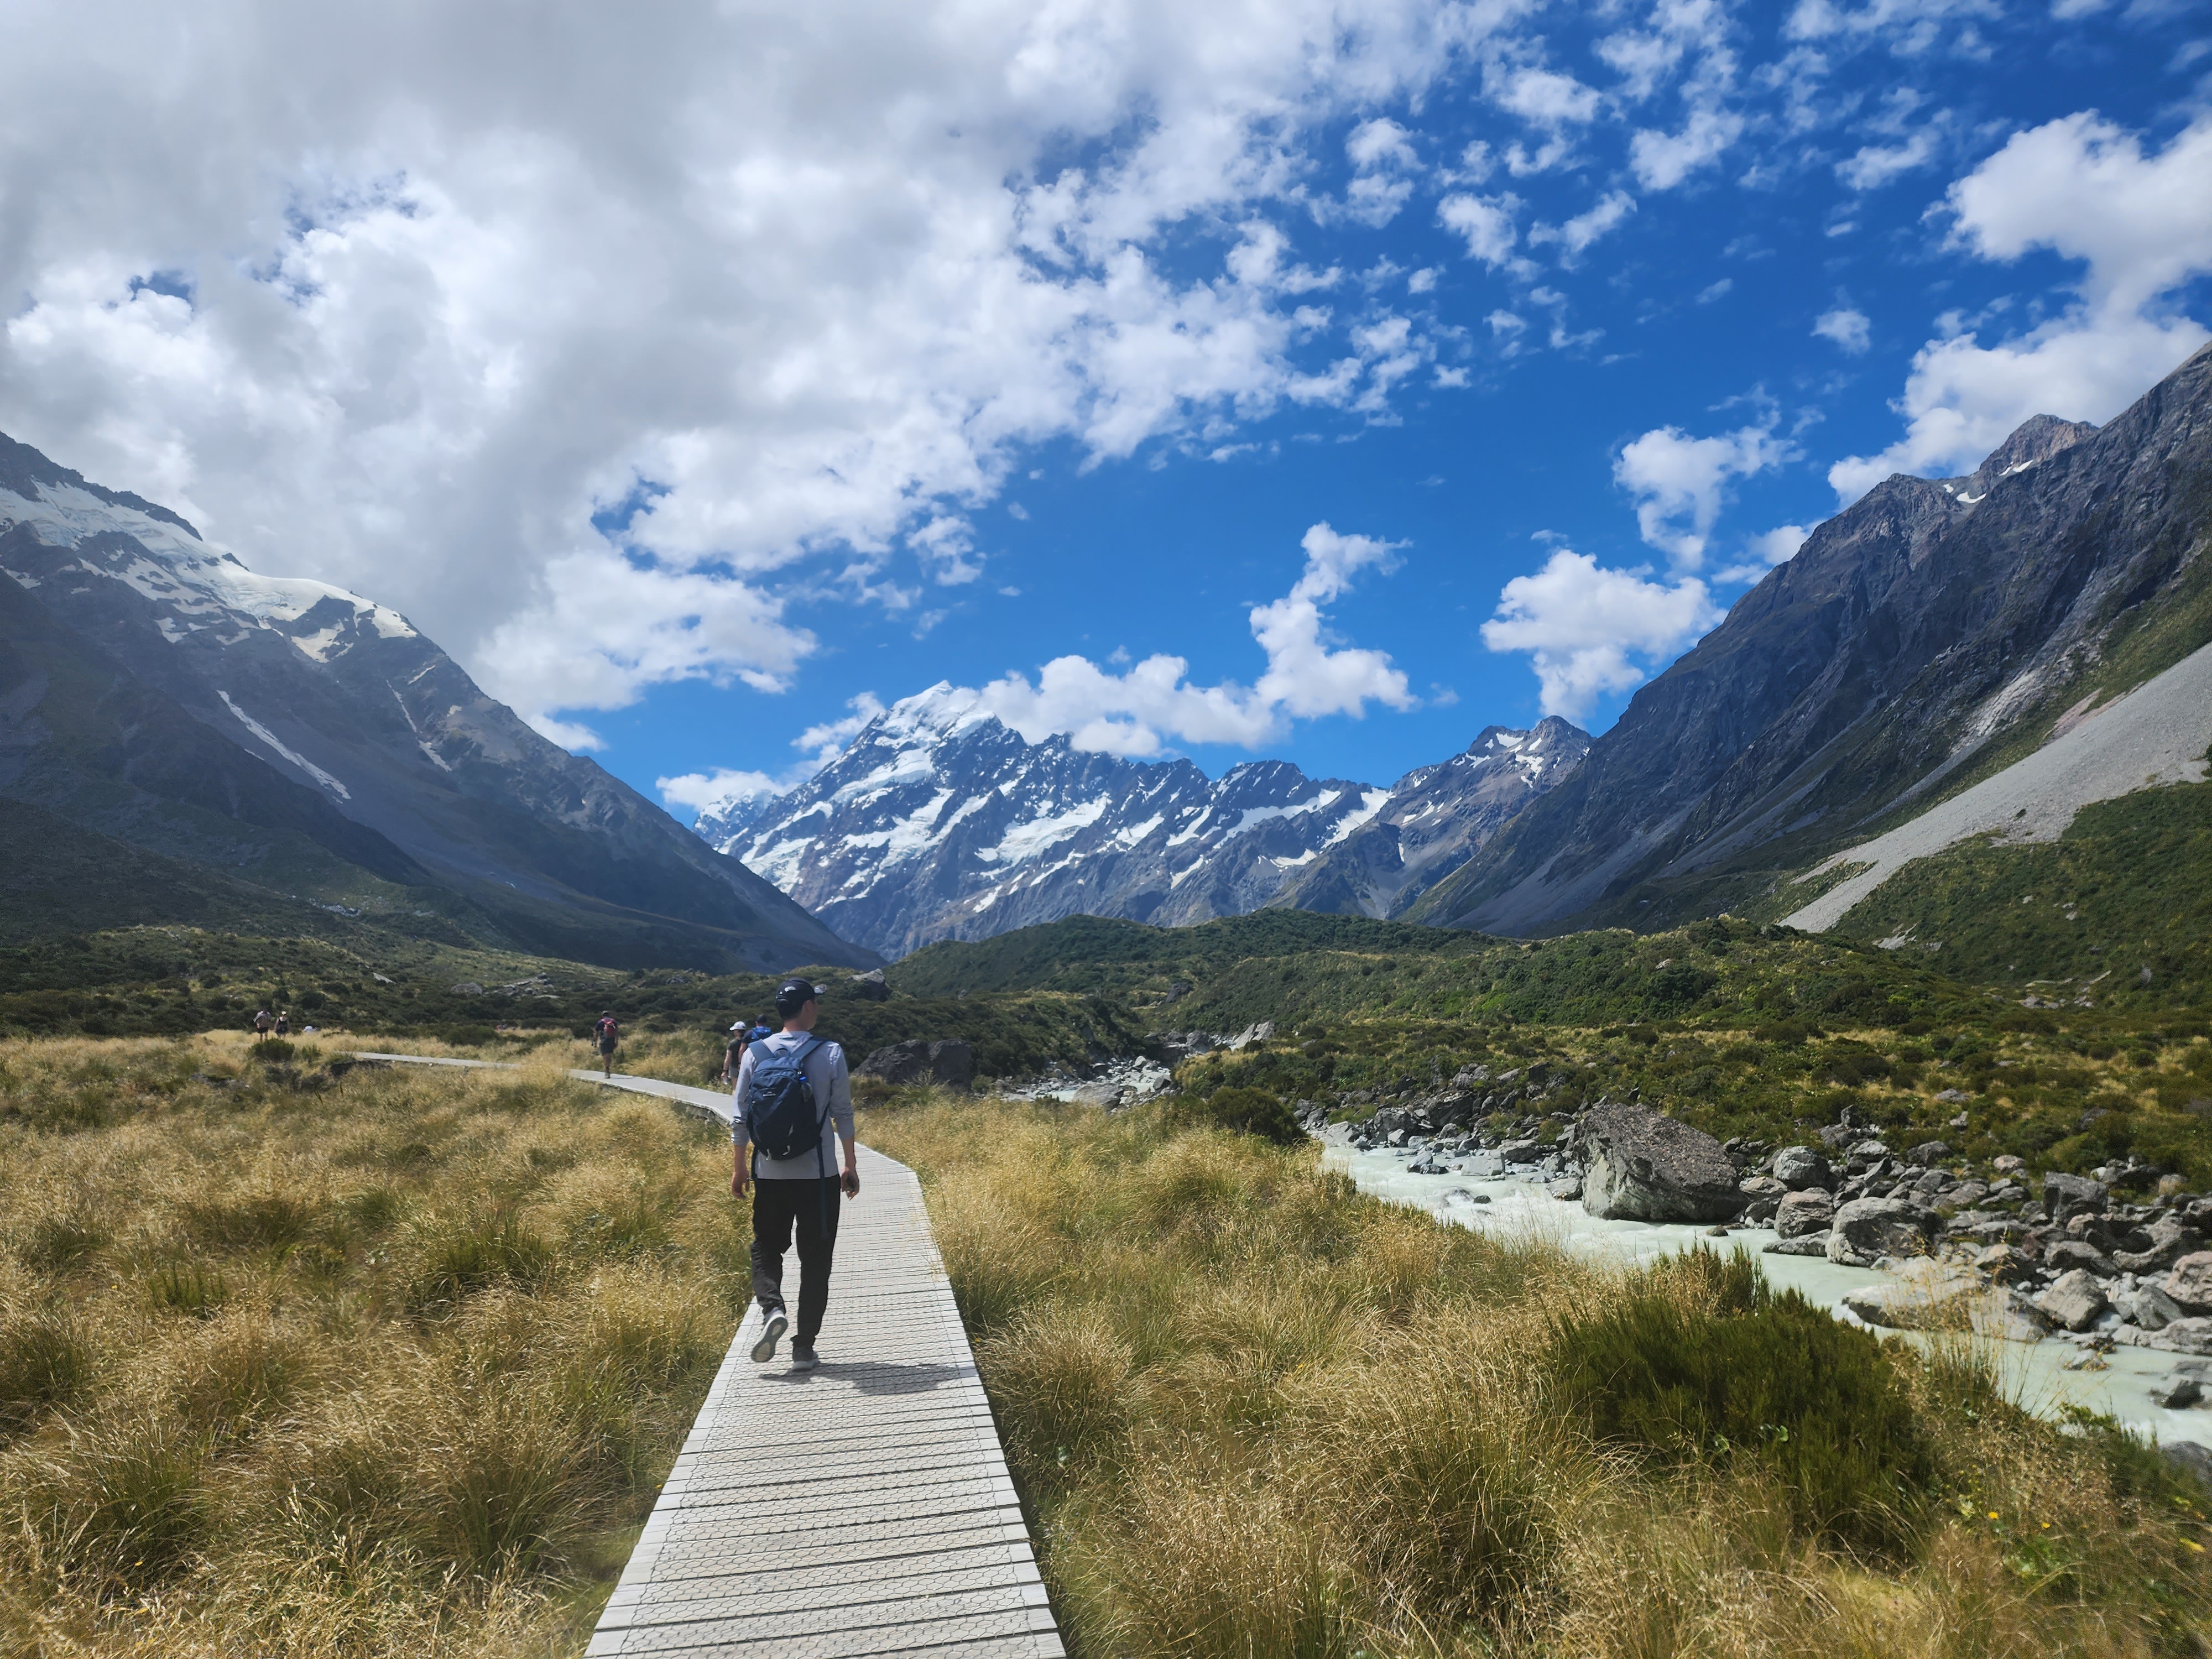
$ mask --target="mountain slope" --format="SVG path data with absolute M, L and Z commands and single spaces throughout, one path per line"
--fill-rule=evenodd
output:
M 2067 708 L 2121 668 L 2137 679 L 2163 670 L 2212 637 L 2202 552 L 2212 495 L 2212 349 L 2200 353 L 2102 429 L 2037 416 L 1966 479 L 1931 481 L 1896 475 L 1814 532 L 1802 550 L 1739 601 L 1723 624 L 1638 695 L 1569 779 L 1408 911 L 1418 919 L 1501 932 L 1533 933 L 1621 921 L 1654 924 L 1733 903 L 1972 782 L 2040 744 Z
M 772 970 L 798 962 L 871 962 L 735 860 L 716 854 L 598 765 L 562 751 L 485 694 L 445 653 L 390 609 L 322 583 L 254 574 L 167 509 L 90 483 L 28 447 L 0 436 L 0 792 L 153 852 L 311 887 L 396 885 L 449 892 L 504 945 L 600 961 L 684 960 Z
M 1494 726 L 1485 729 L 1464 753 L 1417 769 L 1398 781 L 1376 816 L 1299 872 L 1274 903 L 1296 908 L 1377 917 L 1401 915 L 1431 884 L 1462 865 L 1532 801 L 1565 781 L 1589 750 L 1589 735 L 1555 715 L 1524 732 Z

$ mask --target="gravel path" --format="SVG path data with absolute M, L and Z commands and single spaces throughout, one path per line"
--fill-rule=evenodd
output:
M 2212 746 L 2212 646 L 2207 646 L 2090 716 L 2036 752 L 1891 831 L 1823 861 L 1802 880 L 1844 864 L 1872 865 L 1783 920 L 1786 925 L 1810 931 L 1828 930 L 1904 865 L 1973 837 L 2001 831 L 2005 844 L 2056 841 L 2081 807 L 2154 786 L 2204 781 L 2207 749 Z

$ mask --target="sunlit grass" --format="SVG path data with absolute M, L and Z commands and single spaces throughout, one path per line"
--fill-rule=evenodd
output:
M 2020 1656 L 2197 1653 L 2211 1611 L 2197 1493 L 2123 1436 L 2063 1432 L 2014 1408 L 1972 1344 L 1948 1343 L 1936 1357 L 1825 1324 L 1714 1267 L 1607 1273 L 1535 1243 L 1499 1242 L 1360 1197 L 1312 1155 L 1141 1110 L 1123 1115 L 942 1098 L 868 1114 L 863 1133 L 917 1169 L 1072 1650 L 1090 1656 L 1563 1655 Z
M 337 1050 L 307 1042 L 279 1065 L 248 1060 L 243 1037 L 166 1041 L 0 1043 L 0 1654 L 500 1655 L 579 1652 L 728 1341 L 745 1291 L 743 1226 L 728 1198 L 724 1144 L 662 1104 L 566 1082 L 564 1052 L 531 1054 L 522 1072 L 356 1068 L 334 1083 L 320 1067 Z

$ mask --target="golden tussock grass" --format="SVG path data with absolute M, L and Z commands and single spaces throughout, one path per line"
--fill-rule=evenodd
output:
M 1303 1150 L 1133 1113 L 939 1099 L 869 1115 L 865 1138 L 917 1168 L 1071 1649 L 1089 1658 L 1270 1659 L 1272 1656 L 1803 1656 L 1805 1659 L 2198 1653 L 2212 1613 L 2198 1494 L 2146 1450 L 2095 1425 L 2064 1433 L 2012 1407 L 1972 1346 L 1878 1346 L 1713 1262 L 1628 1274 L 1575 1262 L 1540 1243 L 1503 1243 L 1361 1197 Z M 1698 1344 L 1717 1344 L 1723 1376 L 1699 1379 Z
M 732 1334 L 746 1288 L 742 1222 L 728 1198 L 726 1143 L 655 1101 L 612 1096 L 559 1078 L 566 1052 L 535 1056 L 520 1073 L 365 1067 L 322 1087 L 313 1042 L 297 1044 L 289 1072 L 247 1060 L 241 1038 L 0 1044 L 0 1655 L 515 1655 L 579 1650 Z

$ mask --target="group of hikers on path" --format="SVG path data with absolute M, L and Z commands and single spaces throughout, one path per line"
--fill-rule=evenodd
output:
M 753 1237 L 750 1255 L 754 1294 L 763 1313 L 762 1334 L 750 1352 L 756 1364 L 769 1364 L 787 1331 L 792 1332 L 791 1367 L 810 1372 L 819 1364 L 816 1344 L 824 1317 L 842 1204 L 860 1193 L 854 1124 L 848 1062 L 840 1044 L 811 1035 L 820 1012 L 818 988 L 796 975 L 778 986 L 774 1022 L 765 1016 L 750 1026 L 742 1019 L 730 1027 L 719 1079 L 732 1086 L 732 1195 L 751 1199 Z M 611 1078 L 621 1027 L 610 1010 L 592 1027 L 605 1075 Z M 797 1320 L 793 1328 L 783 1292 L 784 1260 L 795 1243 L 800 1266 Z
M 253 1030 L 258 1038 L 286 1037 L 291 1034 L 292 1027 L 288 1010 L 278 1009 L 273 1015 L 266 1007 L 257 1011 L 252 1020 Z

